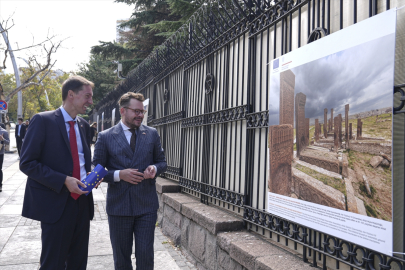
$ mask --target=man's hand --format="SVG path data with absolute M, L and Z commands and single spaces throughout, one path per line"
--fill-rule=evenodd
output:
M 127 169 L 123 170 L 120 170 L 119 175 L 120 179 L 121 179 L 127 182 L 135 185 L 141 182 L 144 178 L 144 174 L 138 171 L 138 169 Z
M 144 176 L 146 180 L 147 179 L 151 178 L 151 179 L 155 178 L 156 174 L 156 171 L 154 166 L 153 165 L 149 165 L 151 166 L 148 166 L 144 172 Z
M 67 176 L 65 182 L 65 184 L 68 189 L 71 193 L 75 193 L 80 195 L 88 193 L 88 191 L 83 191 L 79 189 L 78 185 L 83 186 L 81 187 L 86 188 L 86 185 L 79 180 L 73 177 Z
M 4 139 L 3 135 L 0 135 L 0 141 L 3 141 Z

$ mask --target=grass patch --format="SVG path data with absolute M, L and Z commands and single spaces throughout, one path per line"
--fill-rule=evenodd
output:
M 354 158 L 355 160 L 354 153 L 349 149 L 345 152 L 349 155 L 347 155 L 348 159 L 348 164 L 351 169 L 354 170 Z
M 371 194 L 368 193 L 365 185 L 363 182 L 360 182 L 359 185 L 360 192 L 362 195 L 367 197 L 373 199 L 375 195 L 377 192 L 375 188 L 371 185 L 370 184 L 370 188 Z
M 323 174 L 304 166 L 297 164 L 295 168 L 312 177 L 322 182 L 326 185 L 330 186 L 335 189 L 339 190 L 341 192 L 347 197 L 345 184 L 342 179 L 336 178 Z
M 373 217 L 377 217 L 377 215 L 376 211 L 373 206 L 365 203 L 365 207 L 366 209 L 367 215 Z

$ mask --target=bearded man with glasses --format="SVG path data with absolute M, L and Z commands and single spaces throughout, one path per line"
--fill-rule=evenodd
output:
M 155 182 L 156 176 L 166 171 L 167 165 L 158 132 L 153 128 L 141 124 L 146 112 L 143 108 L 144 98 L 142 94 L 129 92 L 122 96 L 118 102 L 122 119 L 118 124 L 111 128 L 99 133 L 94 152 L 93 165 L 100 164 L 109 170 L 103 181 L 108 183 L 107 200 L 107 211 L 109 224 L 111 244 L 112 244 L 115 269 L 129 270 L 133 269 L 131 258 L 133 241 L 135 236 L 135 246 L 136 270 L 154 270 L 154 252 L 153 248 L 155 223 L 157 219 L 158 200 L 156 192 Z

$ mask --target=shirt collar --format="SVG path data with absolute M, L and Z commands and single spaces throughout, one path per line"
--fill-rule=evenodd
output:
M 60 108 L 65 122 L 74 121 L 76 122 L 77 118 L 77 117 L 74 119 L 71 117 L 63 107 L 62 105 Z

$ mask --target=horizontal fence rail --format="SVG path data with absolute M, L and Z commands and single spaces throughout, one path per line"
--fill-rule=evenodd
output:
M 179 182 L 183 192 L 196 196 L 204 203 L 210 203 L 237 213 L 242 216 L 248 228 L 300 251 L 304 261 L 325 269 L 329 267 L 339 269 L 343 263 L 351 269 L 405 269 L 404 256 L 390 257 L 350 242 L 277 216 L 265 211 L 267 202 L 268 156 L 267 150 L 269 109 L 270 61 L 316 40 L 389 9 L 399 6 L 400 0 L 278 0 L 221 0 L 206 2 L 174 35 L 170 37 L 152 53 L 117 86 L 115 90 L 106 95 L 95 107 L 92 112 L 94 119 L 104 113 L 104 129 L 112 126 L 112 111 L 115 107 L 115 124 L 121 119 L 116 103 L 122 94 L 129 91 L 141 93 L 150 100 L 148 112 L 148 125 L 156 128 L 160 135 L 168 164 L 168 169 L 162 176 Z M 396 84 L 393 88 L 395 100 L 394 114 L 405 114 L 405 57 L 399 57 L 401 72 L 396 67 Z M 405 43 L 405 38 L 399 42 Z

